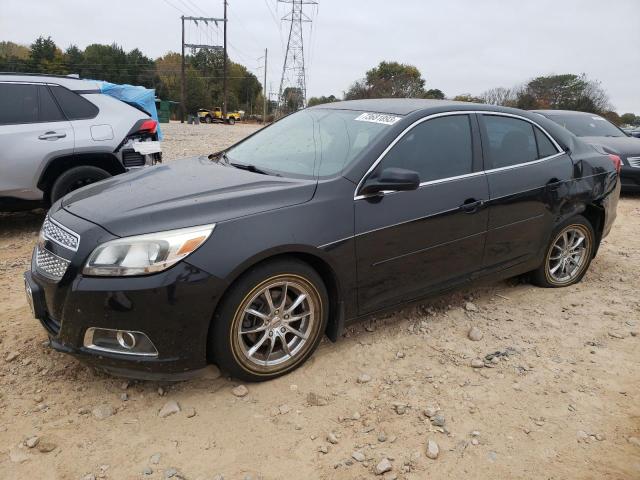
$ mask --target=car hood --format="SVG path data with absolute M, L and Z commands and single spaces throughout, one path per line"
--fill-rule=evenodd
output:
M 62 207 L 74 215 L 97 224 L 117 236 L 127 236 L 219 222 L 306 202 L 313 197 L 317 181 L 286 178 L 259 174 L 214 162 L 205 157 L 195 157 L 119 175 L 93 185 L 86 186 L 65 196 L 62 201 Z
M 587 136 L 579 138 L 587 143 L 594 145 L 601 146 L 606 152 L 620 155 L 624 157 L 629 156 L 640 155 L 640 139 L 632 137 L 598 137 Z

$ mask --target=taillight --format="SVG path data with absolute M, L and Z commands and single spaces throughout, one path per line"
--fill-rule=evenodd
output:
M 621 159 L 618 155 L 612 154 L 608 154 L 609 157 L 612 162 L 613 163 L 617 173 L 619 174 L 621 170 L 621 167 L 622 163 Z
M 155 120 L 149 119 L 148 120 L 141 121 L 143 122 L 138 126 L 136 134 L 137 133 L 150 133 L 152 134 L 156 132 L 157 128 L 157 123 Z

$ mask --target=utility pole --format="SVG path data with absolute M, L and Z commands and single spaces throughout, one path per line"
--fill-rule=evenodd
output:
M 278 2 L 291 4 L 291 11 L 281 19 L 290 23 L 289 34 L 283 67 L 278 97 L 278 113 L 282 113 L 288 99 L 283 98 L 285 89 L 292 86 L 298 89 L 298 94 L 300 98 L 297 99 L 296 108 L 303 107 L 306 105 L 306 75 L 304 58 L 303 31 L 302 27 L 303 23 L 309 23 L 313 20 L 303 12 L 303 5 L 317 5 L 318 2 L 314 0 L 278 0 Z M 285 84 L 285 78 L 288 71 L 292 73 L 295 79 L 290 85 Z
M 265 124 L 267 116 L 267 57 L 268 51 L 265 47 L 264 68 L 264 73 L 263 94 L 264 99 L 263 104 L 263 112 L 262 123 Z
M 185 88 L 185 30 L 184 23 L 185 17 L 181 15 L 182 33 L 182 44 L 181 67 L 181 101 L 180 105 L 181 119 L 181 123 L 184 123 L 185 115 L 185 103 L 186 99 Z
M 223 60 L 223 118 L 226 119 L 227 117 L 227 0 L 223 0 L 224 8 L 224 23 L 223 27 L 224 32 L 223 55 L 224 59 Z
M 225 86 L 225 102 L 226 100 L 226 0 L 225 2 L 225 19 L 205 17 L 181 16 L 182 30 L 182 43 L 181 48 L 182 52 L 181 65 L 181 100 L 180 105 L 181 119 L 181 123 L 184 123 L 186 108 L 186 93 L 185 62 L 185 47 L 191 48 L 192 54 L 197 49 L 221 50 L 219 49 L 223 48 L 218 45 L 197 44 L 185 43 L 185 20 L 194 22 L 197 26 L 199 20 L 208 25 L 208 22 L 213 22 L 217 26 L 218 22 L 224 21 L 225 33 L 225 60 L 224 64 L 225 72 L 224 76 Z

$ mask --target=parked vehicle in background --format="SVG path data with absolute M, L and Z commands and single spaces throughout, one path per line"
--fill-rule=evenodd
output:
M 528 272 L 535 285 L 560 288 L 580 281 L 614 221 L 619 194 L 618 164 L 541 115 L 502 107 L 436 100 L 380 99 L 325 104 L 290 114 L 219 154 L 173 162 L 150 175 L 140 172 L 108 180 L 68 195 L 54 205 L 44 223 L 30 271 L 25 273 L 26 289 L 35 314 L 49 334 L 53 348 L 73 354 L 113 373 L 144 378 L 187 375 L 213 361 L 233 376 L 248 380 L 266 380 L 290 372 L 309 358 L 326 332 L 335 342 L 347 322 L 482 278 L 500 279 Z
M 640 138 L 640 129 L 636 127 L 630 128 L 629 127 L 625 128 L 623 126 L 622 130 L 629 136 L 637 138 Z
M 227 112 L 226 119 L 224 116 L 221 108 L 216 106 L 213 110 L 205 109 L 199 109 L 197 113 L 200 122 L 209 123 L 227 123 L 233 125 L 237 121 L 242 119 L 242 112 L 237 111 L 235 112 Z
M 557 110 L 535 110 L 535 112 L 557 123 L 596 148 L 600 152 L 618 156 L 621 162 L 621 169 L 620 173 L 623 192 L 640 191 L 640 139 L 631 137 L 621 129 L 599 115 L 585 112 Z
M 11 210 L 47 206 L 77 188 L 127 171 L 151 165 L 162 160 L 157 134 L 157 122 L 141 110 L 100 92 L 97 82 L 69 77 L 17 74 L 0 74 L 0 210 Z

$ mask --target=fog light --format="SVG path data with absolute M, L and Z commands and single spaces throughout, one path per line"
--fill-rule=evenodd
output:
M 125 330 L 105 329 L 92 327 L 87 330 L 84 337 L 84 347 L 88 349 L 93 350 L 110 353 L 116 353 L 129 355 L 146 356 L 150 356 L 154 357 L 158 355 L 158 351 L 147 335 L 142 332 Z
M 117 340 L 120 346 L 128 350 L 133 349 L 136 345 L 136 338 L 134 334 L 130 332 L 126 331 L 118 331 L 116 335 Z

